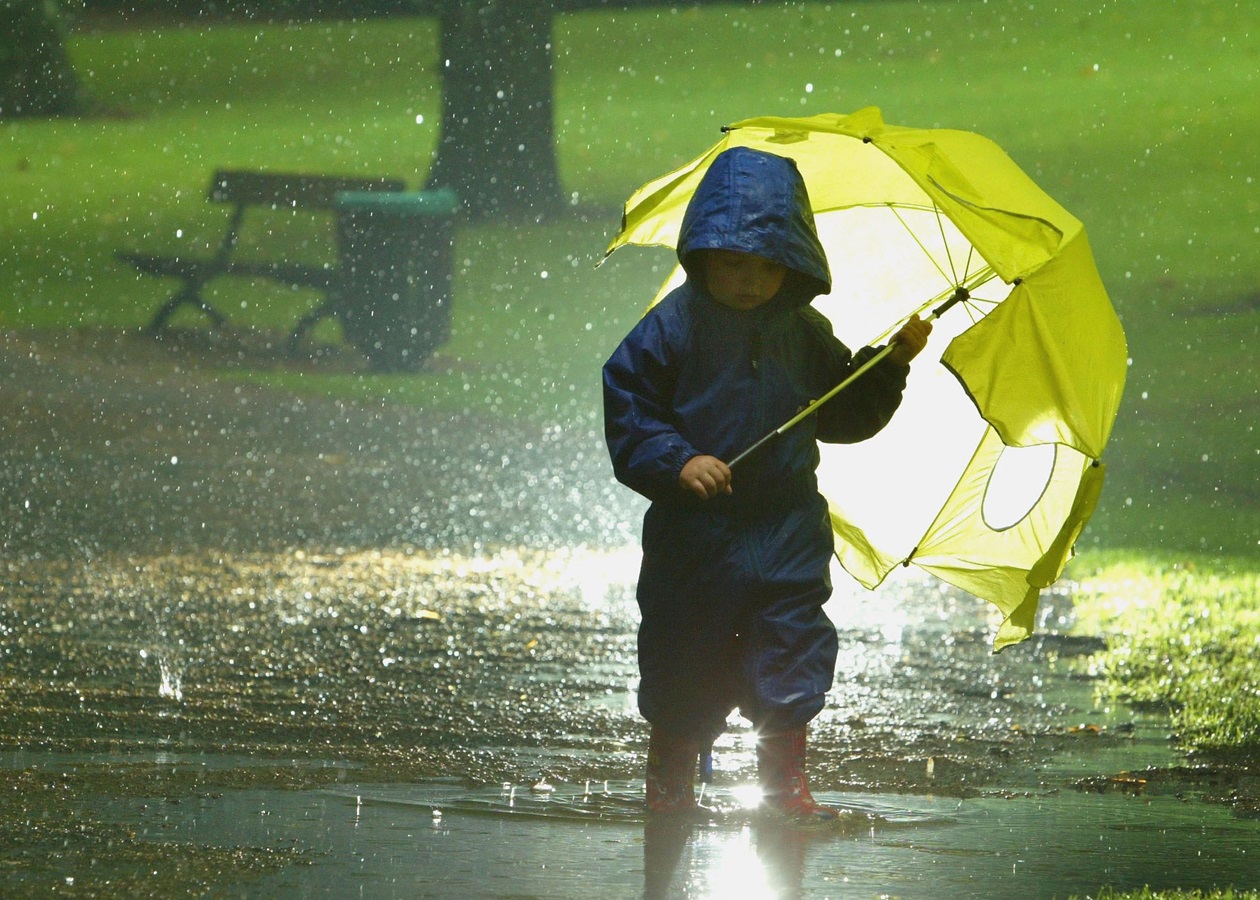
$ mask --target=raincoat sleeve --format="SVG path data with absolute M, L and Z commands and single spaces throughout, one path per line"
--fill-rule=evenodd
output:
M 603 379 L 605 435 L 616 477 L 621 482 L 654 502 L 675 499 L 680 492 L 678 478 L 685 462 L 699 453 L 681 435 L 673 423 L 672 405 L 677 363 L 683 351 L 679 327 L 654 311 L 644 318 L 627 337 L 604 366 Z
M 856 443 L 872 437 L 885 427 L 900 404 L 905 386 L 908 369 L 886 358 L 821 407 L 817 415 L 816 438 L 829 443 Z M 877 352 L 877 348 L 863 347 L 856 356 L 834 336 L 829 319 L 811 307 L 806 307 L 799 312 L 811 336 L 816 355 L 813 370 L 818 376 L 818 396 L 824 394 Z

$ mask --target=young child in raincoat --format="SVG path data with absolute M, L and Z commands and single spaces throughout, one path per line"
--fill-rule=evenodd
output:
M 839 813 L 813 801 L 804 775 L 805 725 L 821 711 L 832 680 L 839 642 L 823 607 L 831 593 L 829 566 L 834 550 L 826 502 L 817 489 L 818 440 L 856 443 L 883 429 L 900 403 L 910 360 L 925 346 L 930 325 L 913 318 L 893 339 L 897 347 L 887 357 L 807 419 L 742 461 L 734 474 L 725 463 L 841 381 L 874 350 L 852 355 L 810 301 L 832 287 L 827 262 L 815 229 L 804 182 L 791 159 L 735 147 L 715 157 L 686 210 L 676 250 L 688 279 L 648 312 L 610 357 L 603 370 L 606 439 L 617 479 L 651 500 L 642 532 L 643 556 L 637 593 L 641 613 L 639 709 L 651 725 L 646 783 L 649 812 L 684 812 L 695 808 L 694 783 L 698 757 L 724 729 L 727 716 L 737 708 L 756 728 L 759 777 L 766 805 L 796 819 L 827 821 Z

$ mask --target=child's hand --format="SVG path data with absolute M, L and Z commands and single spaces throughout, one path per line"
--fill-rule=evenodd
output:
M 731 479 L 731 470 L 725 463 L 713 456 L 699 455 L 688 460 L 679 474 L 679 484 L 682 489 L 691 493 L 701 499 L 707 500 L 721 493 L 732 494 Z
M 889 355 L 892 360 L 902 366 L 909 366 L 910 362 L 923 350 L 933 327 L 931 322 L 921 320 L 917 314 L 910 318 L 892 338 L 892 342 L 895 346 Z

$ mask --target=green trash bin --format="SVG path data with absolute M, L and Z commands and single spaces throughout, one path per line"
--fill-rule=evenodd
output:
M 385 372 L 418 370 L 450 336 L 455 218 L 459 202 L 453 191 L 443 190 L 414 192 L 341 192 L 336 195 L 337 237 L 341 276 L 333 307 L 347 341 L 366 357 L 373 369 Z

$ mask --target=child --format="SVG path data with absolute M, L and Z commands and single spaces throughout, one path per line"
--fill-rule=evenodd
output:
M 647 807 L 652 813 L 693 811 L 696 758 L 724 730 L 726 718 L 736 707 L 756 728 L 759 777 L 766 805 L 797 820 L 829 821 L 839 813 L 812 800 L 804 775 L 805 724 L 820 712 L 833 678 L 838 643 L 834 627 L 821 608 L 831 594 L 829 567 L 834 549 L 826 502 L 817 490 L 818 440 L 854 443 L 881 430 L 899 405 L 910 361 L 924 345 L 931 325 L 914 318 L 895 336 L 891 354 L 809 418 L 742 461 L 734 475 L 725 463 L 837 383 L 874 351 L 865 349 L 855 360 L 810 301 L 830 290 L 830 272 L 815 229 L 804 183 L 792 160 L 745 148 L 732 148 L 714 159 L 685 212 L 676 251 L 688 278 L 638 323 L 604 366 L 605 431 L 616 477 L 651 501 L 642 530 L 643 557 L 637 594 L 641 612 L 639 709 L 651 725 L 647 769 Z

